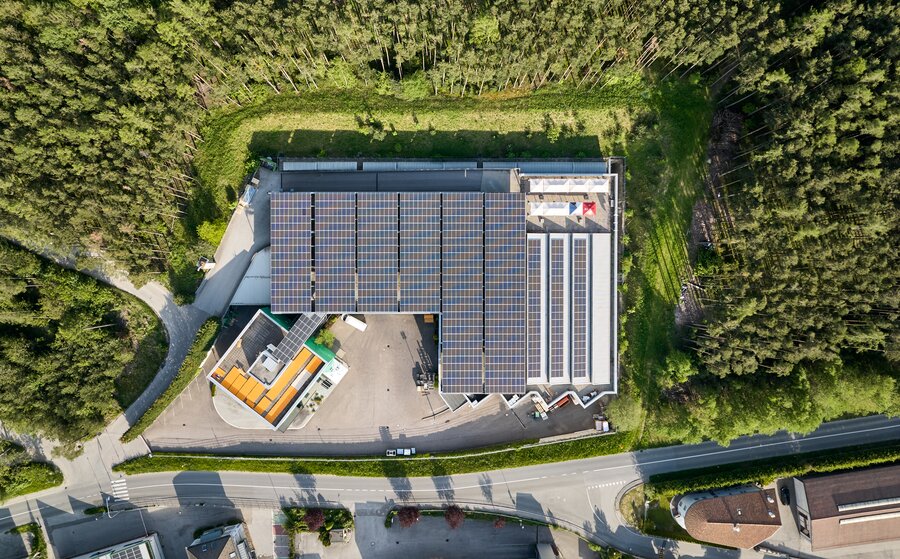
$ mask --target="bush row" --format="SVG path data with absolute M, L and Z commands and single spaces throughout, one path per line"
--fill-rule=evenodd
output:
M 777 479 L 798 476 L 813 473 L 822 473 L 859 468 L 900 461 L 900 440 L 892 442 L 782 456 L 740 463 L 728 464 L 714 467 L 670 472 L 651 475 L 645 490 L 654 495 L 669 498 L 683 493 L 744 484 L 769 484 Z
M 0 479 L 0 502 L 16 497 L 58 486 L 63 483 L 63 475 L 57 467 L 49 463 L 39 462 L 29 462 L 12 466 Z
M 201 326 L 187 355 L 174 379 L 163 393 L 138 420 L 122 435 L 121 440 L 126 443 L 132 441 L 142 434 L 190 383 L 196 376 L 203 361 L 209 349 L 215 340 L 219 330 L 219 321 L 217 317 L 208 320 Z
M 485 454 L 436 454 L 431 458 L 425 456 L 407 459 L 361 458 L 333 459 L 310 459 L 281 457 L 260 459 L 161 453 L 135 458 L 117 465 L 112 469 L 129 474 L 134 474 L 169 471 L 239 471 L 262 473 L 286 473 L 298 475 L 307 474 L 370 477 L 431 477 L 512 468 L 552 462 L 559 462 L 627 452 L 634 446 L 634 436 L 630 433 L 617 434 L 535 446 L 513 446 L 509 449 Z

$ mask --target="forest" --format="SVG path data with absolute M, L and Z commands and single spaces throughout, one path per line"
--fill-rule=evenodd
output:
M 62 442 L 64 451 L 82 439 L 92 437 L 138 397 L 157 372 L 166 354 L 167 344 L 162 325 L 152 311 L 137 299 L 82 274 L 64 269 L 6 241 L 0 241 L 0 394 L 0 421 L 6 427 L 22 433 L 37 433 Z
M 239 178 L 261 149 L 279 151 L 282 135 L 265 136 L 237 162 L 233 174 L 206 172 L 223 166 L 209 156 L 245 115 L 304 105 L 301 112 L 361 114 L 359 128 L 372 136 L 397 132 L 365 119 L 367 103 L 408 103 L 413 107 L 478 110 L 482 103 L 557 104 L 556 109 L 603 105 L 618 95 L 616 107 L 642 106 L 642 113 L 605 130 L 599 144 L 629 157 L 629 206 L 623 339 L 624 396 L 612 407 L 622 425 L 645 432 L 645 444 L 714 438 L 723 442 L 739 434 L 788 428 L 805 432 L 825 419 L 880 412 L 900 413 L 898 299 L 898 58 L 900 6 L 859 0 L 629 2 L 613 0 L 463 2 L 446 0 L 430 5 L 405 1 L 365 0 L 326 2 L 164 0 L 152 4 L 103 0 L 48 3 L 9 0 L 0 9 L 0 234 L 25 246 L 129 271 L 134 280 L 161 279 L 186 302 L 196 286 L 195 257 L 212 252 L 238 195 Z M 686 238 L 696 200 L 708 211 L 709 239 Z M 672 318 L 682 284 L 698 310 L 678 325 Z M 685 86 L 705 90 L 710 111 L 681 104 Z M 659 246 L 686 253 L 664 271 Z M 672 130 L 702 130 L 686 145 Z

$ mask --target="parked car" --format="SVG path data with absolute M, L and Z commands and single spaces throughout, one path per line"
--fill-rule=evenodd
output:
M 389 449 L 387 450 L 386 451 L 386 457 L 396 457 L 397 455 L 397 451 L 393 449 Z
M 786 485 L 782 485 L 779 491 L 780 500 L 783 505 L 788 506 L 791 504 L 790 491 Z

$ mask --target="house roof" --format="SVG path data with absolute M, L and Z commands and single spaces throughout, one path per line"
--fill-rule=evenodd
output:
M 814 550 L 825 549 L 900 539 L 900 465 L 884 467 L 877 467 L 837 474 L 827 474 L 799 478 L 805 490 L 811 524 L 811 543 Z
M 695 539 L 729 547 L 742 548 L 751 548 L 774 535 L 782 525 L 773 489 L 764 491 L 751 491 L 704 499 L 692 504 L 685 514 L 684 522 L 687 532 Z
M 194 544 L 186 549 L 189 559 L 229 559 L 232 557 L 237 557 L 237 549 L 232 538 L 226 534 L 213 540 Z

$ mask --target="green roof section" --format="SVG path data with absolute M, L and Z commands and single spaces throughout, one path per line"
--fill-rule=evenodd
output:
M 272 312 L 270 307 L 262 307 L 261 309 L 270 319 L 281 327 L 286 330 L 290 330 L 293 324 L 292 322 L 287 320 L 284 315 L 277 315 Z
M 313 338 L 308 339 L 304 345 L 310 349 L 315 354 L 326 363 L 331 361 L 337 356 L 328 348 L 315 342 Z

